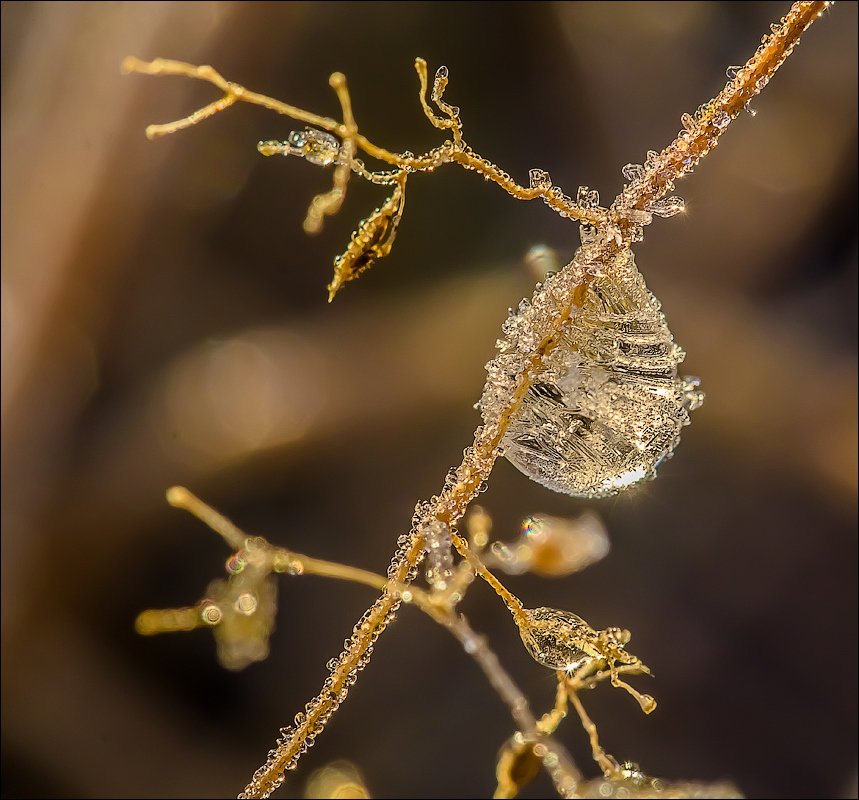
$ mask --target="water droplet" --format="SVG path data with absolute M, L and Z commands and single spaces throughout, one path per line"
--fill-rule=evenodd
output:
M 239 574 L 244 569 L 246 562 L 237 552 L 229 557 L 226 562 L 225 567 L 228 572 L 232 574 Z
M 712 122 L 714 126 L 721 130 L 727 127 L 731 121 L 730 115 L 724 111 L 719 111 L 714 114 Z
M 286 155 L 293 155 L 305 158 L 309 162 L 318 166 L 327 166 L 335 162 L 339 158 L 341 146 L 338 140 L 332 134 L 308 127 L 301 131 L 294 131 L 290 133 L 286 141 L 280 146 L 279 151 Z
M 652 221 L 652 215 L 650 211 L 645 211 L 634 209 L 629 209 L 624 211 L 624 216 L 635 225 L 642 226 L 649 225 Z
M 684 401 L 684 407 L 690 413 L 700 408 L 704 401 L 706 395 L 699 388 L 701 381 L 697 376 L 684 376 L 681 380 L 680 389 L 683 395 Z
M 425 539 L 425 549 L 427 554 L 426 569 L 426 579 L 428 583 L 438 589 L 445 589 L 453 573 L 453 563 L 451 531 L 447 524 L 439 520 L 435 520 L 422 528 L 421 532 Z
M 258 601 L 255 595 L 249 592 L 240 594 L 235 603 L 235 607 L 238 612 L 244 615 L 249 616 L 255 612 L 258 606 Z
M 536 609 L 524 611 L 526 620 L 520 629 L 521 638 L 529 654 L 540 664 L 554 670 L 563 670 L 574 671 L 595 655 L 586 651 L 588 636 L 594 632 L 583 619 L 575 614 L 557 609 L 542 607 Z
M 204 623 L 211 626 L 218 625 L 221 621 L 223 617 L 221 609 L 213 603 L 208 603 L 203 606 L 201 610 L 201 617 Z
M 587 209 L 599 207 L 599 194 L 597 190 L 592 190 L 586 186 L 579 186 L 577 192 L 576 203 L 579 207 Z

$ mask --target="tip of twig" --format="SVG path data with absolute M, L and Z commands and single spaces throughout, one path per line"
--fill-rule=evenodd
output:
M 258 142 L 257 149 L 260 154 L 267 157 L 277 154 L 281 154 L 285 151 L 283 147 L 279 142 L 267 140 Z
M 329 83 L 330 87 L 334 89 L 338 89 L 344 87 L 346 83 L 346 78 L 343 73 L 338 71 L 331 74 L 329 78 Z
M 136 71 L 139 61 L 136 57 L 128 56 L 122 60 L 120 67 L 121 74 L 125 75 Z
M 184 508 L 187 504 L 188 499 L 191 497 L 191 493 L 184 487 L 178 486 L 173 486 L 168 489 L 166 493 L 167 502 L 172 506 L 178 508 Z
M 147 636 L 156 633 L 156 627 L 153 623 L 154 615 L 152 611 L 143 611 L 135 617 L 134 627 L 137 634 Z
M 650 695 L 645 694 L 640 697 L 639 702 L 644 713 L 649 714 L 655 710 L 657 706 L 657 701 Z

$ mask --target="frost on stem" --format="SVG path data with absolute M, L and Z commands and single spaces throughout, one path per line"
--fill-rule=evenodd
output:
M 401 536 L 386 578 L 270 548 L 272 570 L 297 574 L 314 571 L 371 585 L 381 593 L 355 626 L 340 655 L 329 662 L 329 673 L 321 692 L 295 717 L 241 796 L 268 797 L 320 733 L 368 661 L 375 643 L 403 601 L 427 548 L 426 527 L 437 522 L 451 527 L 451 542 L 471 571 L 491 585 L 508 606 L 528 648 L 547 666 L 579 664 L 565 692 L 575 707 L 580 670 L 602 670 L 588 680 L 607 680 L 636 696 L 645 711 L 653 710 L 653 699 L 639 694 L 620 679 L 621 672 L 647 672 L 642 663 L 624 651 L 629 634 L 616 628 L 597 631 L 575 615 L 546 608 L 528 611 L 480 560 L 477 536 L 470 546 L 453 528 L 485 484 L 502 448 L 527 475 L 552 488 L 575 495 L 603 497 L 649 476 L 673 450 L 679 432 L 702 399 L 696 380 L 679 378 L 676 369 L 682 356 L 634 265 L 631 248 L 654 218 L 681 213 L 684 201 L 670 195 L 675 181 L 689 173 L 787 58 L 805 30 L 830 4 L 798 1 L 764 39 L 756 54 L 732 75 L 721 94 L 681 120 L 683 130 L 662 152 L 649 151 L 642 165 L 630 164 L 623 171 L 628 183 L 609 208 L 600 207 L 597 193 L 582 186 L 571 200 L 543 170 L 532 170 L 526 187 L 470 148 L 464 140 L 459 110 L 443 99 L 449 78 L 445 67 L 437 70 L 428 102 L 428 71 L 422 59 L 416 60 L 421 108 L 432 125 L 452 137 L 423 155 L 390 152 L 360 134 L 343 75 L 337 72 L 329 79 L 341 105 L 342 122 L 308 112 L 228 81 L 210 67 L 169 60 L 125 59 L 123 70 L 153 75 L 179 75 L 210 82 L 224 95 L 181 120 L 147 128 L 150 139 L 188 128 L 240 101 L 259 105 L 309 126 L 283 143 L 262 142 L 260 153 L 300 155 L 313 164 L 333 168 L 332 188 L 312 199 L 304 224 L 308 233 L 320 230 L 325 217 L 340 210 L 352 174 L 389 188 L 389 197 L 361 224 L 336 264 L 329 297 L 389 253 L 403 212 L 407 177 L 453 163 L 479 174 L 519 200 L 541 199 L 560 216 L 581 222 L 582 245 L 567 266 L 537 287 L 531 301 L 524 300 L 506 326 L 488 373 L 480 406 L 484 418 L 459 466 L 451 470 L 439 494 L 417 505 L 410 531 Z M 140 615 L 139 628 L 149 633 L 225 623 L 224 597 L 234 612 L 249 618 L 266 608 L 261 581 L 234 597 L 238 575 L 232 575 L 203 607 Z M 644 796 L 656 786 L 631 767 L 627 776 L 613 771 L 610 784 L 593 785 L 606 796 Z M 558 753 L 545 748 L 538 754 L 549 771 L 558 764 Z M 576 793 L 575 780 L 555 781 L 560 795 Z M 382 162 L 384 170 L 368 171 L 358 153 Z M 597 757 L 596 731 L 580 712 Z M 214 526 L 238 553 L 231 531 Z M 606 770 L 615 764 L 603 754 L 597 760 Z M 550 719 L 561 719 L 565 702 Z M 446 595 L 449 613 L 457 601 Z
M 422 531 L 426 544 L 426 581 L 435 588 L 442 591 L 446 588 L 454 573 L 453 567 L 452 540 L 450 528 L 446 523 L 437 520 L 424 527 Z

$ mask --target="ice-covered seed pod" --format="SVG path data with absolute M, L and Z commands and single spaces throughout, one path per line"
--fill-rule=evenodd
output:
M 554 670 L 565 670 L 573 672 L 596 655 L 585 649 L 587 640 L 594 632 L 585 620 L 574 613 L 551 608 L 543 607 L 525 611 L 526 624 L 520 625 L 520 635 L 529 654 L 540 664 Z
M 519 470 L 547 488 L 573 496 L 593 498 L 612 495 L 643 480 L 654 477 L 657 467 L 675 451 L 682 428 L 690 422 L 690 414 L 703 400 L 697 380 L 678 376 L 678 367 L 685 353 L 675 342 L 656 298 L 649 292 L 629 250 L 623 258 L 614 259 L 608 269 L 589 280 L 559 344 L 547 354 L 503 440 L 504 454 Z M 516 320 L 508 320 L 507 329 L 514 330 Z

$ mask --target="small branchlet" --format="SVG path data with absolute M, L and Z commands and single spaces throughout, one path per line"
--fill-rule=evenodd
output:
M 343 122 L 338 123 L 248 90 L 238 84 L 227 81 L 212 68 L 163 59 L 146 62 L 130 57 L 123 62 L 122 71 L 154 75 L 179 75 L 208 81 L 224 92 L 224 96 L 180 120 L 147 127 L 146 136 L 153 139 L 185 129 L 229 107 L 239 100 L 262 106 L 311 125 L 302 131 L 293 131 L 285 141 L 260 141 L 256 147 L 262 155 L 296 155 L 318 166 L 334 166 L 333 187 L 312 199 L 304 221 L 304 231 L 313 235 L 321 230 L 325 218 L 338 212 L 345 198 L 349 179 L 353 172 L 371 183 L 395 186 L 394 192 L 353 234 L 348 249 L 334 261 L 334 277 L 328 287 L 330 302 L 344 283 L 356 278 L 376 261 L 389 254 L 404 206 L 406 181 L 409 174 L 430 172 L 447 163 L 456 163 L 469 170 L 476 171 L 517 199 L 526 200 L 542 198 L 562 216 L 592 225 L 605 223 L 609 218 L 605 209 L 577 204 L 549 182 L 534 180 L 534 174 L 547 175 L 539 170 L 532 171 L 531 187 L 520 186 L 506 173 L 472 150 L 464 141 L 458 108 L 442 99 L 449 80 L 446 66 L 437 69 L 430 98 L 442 114 L 435 114 L 426 97 L 428 82 L 426 61 L 419 58 L 414 62 L 420 85 L 419 98 L 424 114 L 435 128 L 450 131 L 453 139 L 419 156 L 408 153 L 394 153 L 377 146 L 360 134 L 353 113 L 345 76 L 336 72 L 328 79 L 340 103 Z M 360 151 L 395 168 L 388 171 L 369 171 L 357 156 Z

